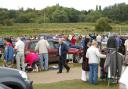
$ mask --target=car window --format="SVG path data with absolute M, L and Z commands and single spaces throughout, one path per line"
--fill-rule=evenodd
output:
M 58 42 L 54 42 L 54 46 L 55 48 L 59 48 L 59 43 Z
M 29 47 L 27 48 L 34 50 L 36 46 L 37 42 L 30 42 Z
M 54 48 L 54 45 L 52 41 L 48 41 L 49 45 L 50 48 Z

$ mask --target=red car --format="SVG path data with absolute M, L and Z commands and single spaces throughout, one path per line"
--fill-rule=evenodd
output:
M 50 45 L 50 46 L 48 50 L 49 58 L 49 63 L 53 62 L 57 62 L 59 60 L 58 53 L 58 48 L 57 50 L 58 43 L 55 41 L 50 40 L 48 41 Z M 35 47 L 38 41 L 39 40 L 28 40 L 27 42 L 26 40 L 25 47 L 25 53 L 26 55 L 31 52 L 36 53 L 35 51 Z
M 49 58 L 49 63 L 53 62 L 57 62 L 59 60 L 58 53 L 59 44 L 58 41 L 54 40 L 48 40 L 48 41 L 50 45 L 50 46 L 48 50 Z M 25 53 L 26 55 L 31 52 L 32 52 L 36 53 L 35 52 L 34 50 L 36 45 L 38 41 L 39 40 L 28 40 L 27 42 L 26 40 L 25 47 Z M 72 54 L 73 56 L 73 60 L 75 61 L 80 59 L 81 51 L 80 49 L 73 48 L 69 48 L 68 50 L 68 54 Z

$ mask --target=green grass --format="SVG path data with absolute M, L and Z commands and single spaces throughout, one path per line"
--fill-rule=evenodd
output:
M 34 85 L 34 89 L 117 89 L 119 88 L 115 85 L 112 85 L 108 87 L 107 84 L 107 82 L 101 81 L 100 81 L 98 85 L 94 85 L 87 83 L 85 83 L 80 80 L 71 80 L 69 81 L 64 81 L 55 83 L 47 84 L 42 84 Z
M 28 35 L 35 35 L 43 33 L 54 34 L 58 34 L 56 33 L 62 34 L 60 33 L 67 34 L 71 34 L 72 30 L 75 32 L 82 33 L 82 34 L 86 34 L 91 32 L 95 32 L 94 29 L 95 23 L 45 23 L 41 24 L 33 23 L 26 23 L 21 24 L 15 24 L 12 26 L 0 26 L 0 35 L 10 35 L 17 36 L 21 35 L 20 36 L 25 34 Z M 126 33 L 128 30 L 128 24 L 111 24 L 113 28 L 113 31 L 116 32 L 120 32 L 120 28 L 122 33 Z

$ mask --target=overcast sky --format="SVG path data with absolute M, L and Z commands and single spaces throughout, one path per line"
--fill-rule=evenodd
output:
M 103 8 L 107 6 L 112 5 L 116 3 L 124 3 L 122 2 L 128 3 L 128 0 L 0 0 L 0 8 L 16 9 L 18 9 L 22 7 L 25 9 L 30 8 L 35 8 L 39 10 L 40 9 L 42 9 L 48 6 L 57 5 L 55 4 L 60 4 L 62 6 L 68 7 L 72 7 L 78 10 L 84 10 L 95 9 L 96 7 L 96 5 L 101 5 L 102 7 Z

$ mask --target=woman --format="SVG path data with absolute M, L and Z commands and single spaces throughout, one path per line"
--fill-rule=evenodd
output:
M 11 62 L 12 65 L 11 66 L 13 65 L 13 61 L 14 57 L 13 58 L 14 54 L 14 50 L 13 47 L 11 43 L 11 40 L 7 38 L 6 39 L 5 37 L 4 42 L 6 46 L 5 47 L 4 58 L 3 63 L 6 68 L 8 65 L 8 64 L 6 63 Z
M 81 80 L 83 81 L 87 81 L 87 78 L 89 69 L 88 58 L 86 58 L 86 54 L 88 47 L 89 49 L 90 43 L 89 45 L 90 41 L 90 38 L 89 37 L 85 37 L 85 42 L 84 40 L 85 44 L 83 48 L 83 56 L 82 69 L 82 75 Z

